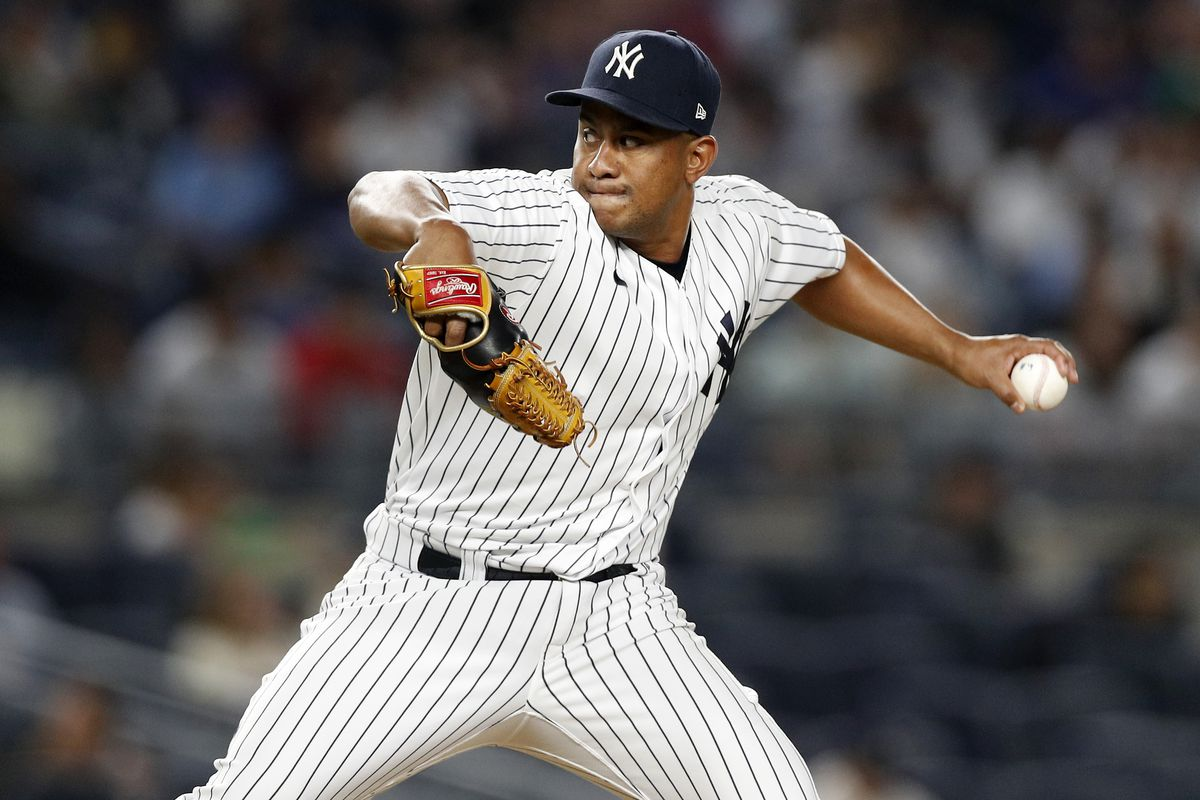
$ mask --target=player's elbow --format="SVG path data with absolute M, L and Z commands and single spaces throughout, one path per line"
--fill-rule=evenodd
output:
M 387 185 L 389 181 L 386 173 L 372 172 L 364 175 L 355 185 L 347 198 L 350 224 L 355 234 L 367 244 L 374 246 L 383 218 L 383 210 L 386 206 L 386 196 L 390 193 Z
M 380 181 L 381 173 L 372 171 L 368 173 L 359 179 L 350 192 L 348 198 L 348 204 L 352 212 L 361 207 L 366 200 L 375 192 Z
M 362 177 L 351 190 L 347 200 L 350 225 L 356 236 L 366 244 L 377 249 L 388 250 L 402 249 L 412 242 L 405 242 L 403 234 L 404 186 L 406 180 L 400 173 L 384 172 L 370 172 Z
M 351 225 L 357 235 L 362 236 L 362 229 L 367 219 L 376 173 L 372 172 L 360 178 L 351 190 L 347 198 L 348 211 Z
M 448 213 L 445 199 L 433 184 L 420 174 L 406 171 L 369 172 L 357 182 L 348 196 L 349 218 L 352 230 L 365 244 L 381 250 L 392 251 L 407 249 L 414 243 L 418 225 L 426 218 Z

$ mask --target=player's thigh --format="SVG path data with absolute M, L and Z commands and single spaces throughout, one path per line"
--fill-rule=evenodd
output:
M 526 647 L 545 599 L 531 592 L 507 591 L 479 582 L 435 582 L 420 576 L 417 589 L 375 602 L 343 603 L 327 609 L 305 624 L 304 634 L 251 701 L 229 748 L 208 785 L 194 794 L 195 798 L 320 800 L 367 797 L 446 755 L 521 705 L 538 656 Z M 514 618 L 530 620 L 522 631 L 509 622 Z
M 623 641 L 621 636 L 597 639 L 567 651 L 548 672 L 549 680 L 536 708 L 609 761 L 647 798 L 726 800 L 730 798 L 815 799 L 817 795 L 807 768 L 796 749 L 759 704 L 754 693 L 743 687 L 688 626 L 679 625 Z

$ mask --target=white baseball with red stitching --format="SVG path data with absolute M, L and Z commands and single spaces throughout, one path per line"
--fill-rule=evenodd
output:
M 1035 353 L 1024 357 L 1017 362 L 1011 374 L 1012 381 L 1019 394 L 1029 408 L 1045 411 L 1051 410 L 1060 404 L 1067 392 L 1068 383 L 1065 377 L 1060 374 L 1054 360 L 1045 354 Z

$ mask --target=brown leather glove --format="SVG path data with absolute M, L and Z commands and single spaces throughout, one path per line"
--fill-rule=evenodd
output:
M 503 292 L 495 288 L 484 270 L 474 265 L 434 266 L 407 266 L 398 260 L 388 275 L 388 290 L 398 312 L 402 306 L 419 335 L 438 349 L 442 368 L 460 385 L 477 405 L 545 445 L 558 449 L 572 443 L 585 427 L 581 402 L 571 393 L 561 372 L 544 362 L 538 354 L 539 346 L 534 344 L 504 304 Z M 449 346 L 424 331 L 425 319 L 453 315 L 467 318 L 467 334 L 462 344 Z

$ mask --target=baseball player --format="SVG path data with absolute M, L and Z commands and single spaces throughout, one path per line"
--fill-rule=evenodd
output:
M 1020 356 L 1042 351 L 1077 382 L 1072 356 L 1054 341 L 1017 336 L 977 338 L 952 330 L 936 319 L 823 214 L 801 209 L 750 178 L 709 175 L 719 148 L 711 132 L 721 92 L 717 72 L 701 49 L 675 32 L 630 31 L 609 37 L 594 51 L 580 88 L 548 94 L 548 102 L 580 108 L 573 167 L 535 174 L 499 169 L 442 174 L 395 172 L 364 176 L 350 196 L 350 223 L 363 241 L 383 251 L 405 253 L 393 292 L 411 306 L 418 293 L 429 307 L 419 327 L 437 346 L 422 345 L 414 361 L 396 433 L 384 500 L 365 520 L 366 550 L 301 629 L 301 638 L 253 696 L 227 753 L 208 783 L 185 798 L 365 799 L 448 757 L 485 744 L 511 748 L 562 766 L 620 796 L 632 798 L 817 798 L 806 763 L 765 710 L 697 636 L 666 583 L 657 556 L 672 508 L 700 437 L 720 404 L 745 337 L 790 300 L 824 322 L 939 366 L 1023 412 L 1008 373 Z M 497 407 L 490 411 L 450 364 L 473 335 L 471 318 L 438 312 L 438 292 L 477 285 L 463 267 L 481 267 L 518 334 L 534 342 L 582 407 L 593 446 L 575 447 L 524 431 Z

